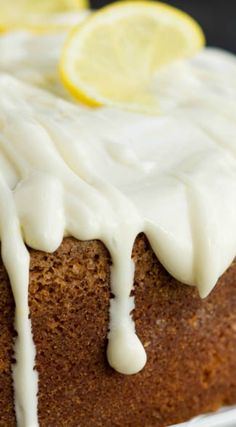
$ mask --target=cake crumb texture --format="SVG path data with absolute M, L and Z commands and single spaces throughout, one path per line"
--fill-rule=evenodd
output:
M 14 323 L 14 313 L 15 307 L 10 285 L 5 268 L 0 261 L 0 427 L 15 427 L 16 423 L 14 412 L 14 408 L 13 389 L 11 367 L 13 360 L 14 353 L 13 352 L 13 342 L 15 333 L 13 325 Z
M 236 375 L 235 371 L 236 347 L 236 261 L 224 274 L 208 298 L 201 300 L 196 289 L 179 283 L 167 273 L 154 254 L 145 236 L 141 234 L 137 238 L 132 252 L 136 267 L 134 292 L 136 307 L 133 314 L 138 335 L 147 350 L 148 362 L 142 372 L 132 376 L 121 375 L 110 367 L 106 359 L 110 289 L 110 255 L 100 241 L 81 242 L 71 238 L 65 238 L 59 249 L 53 255 L 31 249 L 30 284 L 29 299 L 34 339 L 37 350 L 36 367 L 39 373 L 39 419 L 41 427 L 162 427 L 186 420 L 196 415 L 214 410 L 221 406 L 236 403 Z M 14 331 L 13 327 L 14 305 L 9 283 L 4 269 L 1 264 L 0 274 L 0 427 L 15 427 L 11 373 L 12 346 Z

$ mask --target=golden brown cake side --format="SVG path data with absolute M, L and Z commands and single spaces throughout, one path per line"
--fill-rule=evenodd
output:
M 16 423 L 14 414 L 13 389 L 11 371 L 11 363 L 13 359 L 13 349 L 14 329 L 13 325 L 14 321 L 14 302 L 6 271 L 2 263 L 0 263 L 0 427 L 14 427 Z
M 106 349 L 110 292 L 109 285 L 110 256 L 102 243 L 97 241 L 81 242 L 71 238 L 65 238 L 60 248 L 53 255 L 31 250 L 30 304 L 34 338 L 37 349 L 37 369 L 39 373 L 39 418 L 41 427 L 57 427 L 138 426 L 161 427 L 188 419 L 195 415 L 216 409 L 222 405 L 236 403 L 236 376 L 235 372 L 236 336 L 236 262 L 231 266 L 206 300 L 201 300 L 194 288 L 180 284 L 167 273 L 156 258 L 145 237 L 141 235 L 137 239 L 134 247 L 133 256 L 136 264 L 135 285 L 136 308 L 134 314 L 138 334 L 147 349 L 148 361 L 143 371 L 134 376 L 124 376 L 111 369 L 106 360 Z M 8 349 L 7 353 L 1 353 L 0 366 L 4 363 L 7 367 L 7 375 L 0 387 L 0 404 L 4 403 L 5 411 L 0 411 L 0 426 L 15 426 L 15 421 L 13 409 L 10 371 L 12 319 L 13 315 L 13 304 L 8 282 L 5 273 L 1 277 L 1 301 L 0 326 L 9 332 L 2 338 L 1 349 Z

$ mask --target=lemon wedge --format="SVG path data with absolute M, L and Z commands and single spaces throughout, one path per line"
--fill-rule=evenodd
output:
M 67 29 L 71 27 L 67 24 L 70 22 L 70 13 L 82 10 L 88 8 L 88 0 L 10 0 L 0 0 L 0 31 L 6 31 L 14 29 L 25 29 L 40 32 L 55 31 L 66 28 Z
M 67 39 L 61 56 L 60 67 L 60 74 L 64 84 L 75 98 L 90 106 L 109 105 L 134 110 L 154 113 L 159 111 L 158 99 L 153 93 L 153 82 L 160 68 L 176 60 L 193 55 L 204 45 L 205 40 L 203 32 L 198 24 L 187 14 L 163 3 L 156 3 L 148 1 L 139 1 L 137 2 L 121 2 L 105 7 L 87 18 L 83 23 L 72 30 Z

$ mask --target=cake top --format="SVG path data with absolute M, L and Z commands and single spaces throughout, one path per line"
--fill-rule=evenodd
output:
M 160 69 L 153 83 L 153 92 L 157 98 L 161 113 L 153 115 L 130 112 L 120 109 L 104 107 L 92 109 L 75 102 L 61 84 L 57 69 L 65 32 L 39 35 L 28 32 L 11 32 L 0 36 L 0 171 L 0 197 L 2 205 L 0 224 L 3 260 L 9 275 L 16 304 L 16 329 L 21 339 L 16 341 L 17 363 L 14 368 L 14 376 L 17 419 L 20 426 L 37 426 L 37 373 L 33 370 L 35 354 L 29 318 L 28 293 L 29 256 L 24 243 L 42 251 L 53 252 L 58 248 L 66 234 L 81 240 L 102 239 L 110 252 L 113 262 L 111 270 L 111 290 L 115 298 L 111 300 L 109 329 L 108 360 L 112 367 L 123 374 L 133 374 L 142 369 L 146 362 L 145 351 L 135 332 L 135 327 L 130 315 L 135 303 L 130 294 L 133 286 L 134 266 L 131 258 L 133 243 L 138 233 L 145 232 L 159 260 L 174 277 L 185 284 L 197 286 L 202 297 L 207 296 L 223 272 L 228 268 L 235 256 L 236 248 L 236 235 L 234 228 L 236 208 L 236 60 L 234 56 L 219 50 L 205 48 L 191 59 L 183 59 Z
M 3 35 L 0 40 L 0 68 L 2 139 L 1 162 L 7 184 L 14 189 L 14 195 L 27 244 L 38 249 L 53 251 L 59 246 L 64 234 L 75 234 L 78 239 L 101 238 L 113 254 L 116 246 L 111 243 L 113 231 L 123 223 L 134 229 L 132 240 L 141 230 L 146 233 L 159 259 L 170 273 L 181 282 L 198 286 L 201 296 L 206 296 L 215 284 L 218 278 L 228 267 L 235 256 L 236 236 L 232 233 L 236 206 L 235 201 L 235 137 L 236 61 L 234 55 L 215 49 L 205 48 L 192 59 L 180 61 L 162 69 L 157 76 L 154 90 L 158 97 L 161 115 L 138 114 L 109 108 L 91 109 L 76 103 L 65 90 L 60 82 L 57 71 L 59 56 L 64 40 L 65 34 L 37 35 L 22 32 Z M 71 198 L 70 191 L 77 193 L 79 201 L 69 213 L 65 207 Z M 43 181 L 51 203 L 46 209 L 37 190 L 42 191 Z M 24 188 L 29 180 L 36 204 L 27 203 L 27 192 Z M 79 185 L 72 190 L 64 190 L 66 180 L 74 180 L 76 175 Z M 55 180 L 57 189 L 50 192 L 45 180 Z M 69 227 L 80 217 L 76 232 Z M 42 225 L 44 212 L 47 212 L 47 221 Z M 34 209 L 39 217 L 36 223 Z M 20 214 L 23 208 L 28 211 Z M 59 219 L 54 222 L 55 214 Z M 38 182 L 35 175 L 40 175 Z

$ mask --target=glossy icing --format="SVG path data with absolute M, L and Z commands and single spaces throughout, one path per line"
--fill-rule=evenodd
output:
M 0 228 L 3 260 L 9 275 L 16 304 L 15 326 L 18 334 L 15 349 L 17 363 L 13 368 L 17 420 L 20 427 L 37 427 L 37 373 L 34 369 L 35 349 L 33 342 L 29 317 L 28 296 L 29 257 L 24 242 L 31 247 L 51 253 L 59 247 L 65 234 L 82 240 L 101 239 L 109 249 L 113 262 L 111 273 L 111 290 L 114 296 L 110 305 L 110 327 L 107 354 L 109 363 L 118 371 L 125 374 L 134 374 L 143 368 L 146 362 L 145 350 L 135 332 L 135 326 L 130 314 L 134 306 L 134 299 L 130 295 L 133 285 L 134 267 L 131 257 L 134 240 L 139 232 L 145 232 L 159 260 L 175 278 L 186 284 L 197 286 L 202 297 L 206 297 L 236 255 L 236 59 L 231 55 L 217 50 L 205 49 L 194 58 L 165 68 L 157 76 L 152 88 L 160 100 L 161 116 L 151 116 L 104 108 L 92 110 L 74 103 L 61 87 L 57 72 L 57 65 L 64 34 L 41 36 L 24 33 L 12 33 L 0 37 L 0 199 L 1 203 Z

